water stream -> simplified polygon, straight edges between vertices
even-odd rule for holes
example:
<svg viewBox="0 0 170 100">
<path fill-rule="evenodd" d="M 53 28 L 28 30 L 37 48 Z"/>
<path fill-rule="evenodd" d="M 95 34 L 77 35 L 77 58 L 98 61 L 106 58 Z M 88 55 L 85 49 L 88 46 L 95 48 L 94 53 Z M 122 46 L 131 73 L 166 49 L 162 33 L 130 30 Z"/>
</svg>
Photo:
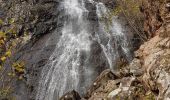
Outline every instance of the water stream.
<svg viewBox="0 0 170 100">
<path fill-rule="evenodd" d="M 89 12 L 86 8 L 85 0 L 64 0 L 60 2 L 61 9 L 64 9 L 65 17 L 66 15 L 66 20 L 63 22 L 64 24 L 62 31 L 62 36 L 57 44 L 55 49 L 48 62 L 44 67 L 42 71 L 42 75 L 39 82 L 38 92 L 35 100 L 55 100 L 61 96 L 65 93 L 73 89 L 77 91 L 82 95 L 84 94 L 86 90 L 93 81 L 99 74 L 103 70 L 109 68 L 114 69 L 116 60 L 120 57 L 120 50 L 129 59 L 131 56 L 129 48 L 126 43 L 128 43 L 127 36 L 123 32 L 121 25 L 115 20 L 117 19 L 113 17 L 111 24 L 106 28 L 105 22 L 102 20 L 100 20 L 104 15 L 106 20 L 107 18 L 106 14 L 110 12 L 103 3 L 100 3 L 89 0 L 90 3 L 96 7 L 96 14 L 99 20 L 95 22 L 97 22 L 98 26 L 97 31 L 91 32 L 89 28 L 91 24 L 90 20 L 87 19 Z"/>
</svg>

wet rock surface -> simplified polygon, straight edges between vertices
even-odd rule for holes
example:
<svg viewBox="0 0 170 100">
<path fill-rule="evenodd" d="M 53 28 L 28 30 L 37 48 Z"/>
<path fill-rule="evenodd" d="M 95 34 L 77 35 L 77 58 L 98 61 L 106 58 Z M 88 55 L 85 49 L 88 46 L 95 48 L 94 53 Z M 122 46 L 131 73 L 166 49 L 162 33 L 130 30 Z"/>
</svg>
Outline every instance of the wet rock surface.
<svg viewBox="0 0 170 100">
<path fill-rule="evenodd" d="M 79 94 L 74 90 L 72 91 L 67 93 L 60 98 L 60 100 L 81 100 L 81 98 Z"/>
<path fill-rule="evenodd" d="M 0 26 L 2 32 L 10 29 L 16 26 L 16 30 L 17 36 L 24 36 L 26 32 L 27 34 L 32 39 L 28 39 L 22 44 L 18 44 L 16 52 L 11 59 L 12 59 L 13 62 L 22 61 L 26 64 L 24 65 L 25 69 L 24 78 L 23 80 L 19 80 L 15 79 L 11 82 L 11 87 L 13 87 L 13 90 L 12 97 L 14 97 L 18 100 L 22 100 L 24 99 L 28 100 L 32 100 L 35 98 L 37 86 L 38 86 L 38 81 L 43 66 L 45 65 L 53 51 L 61 35 L 61 28 L 63 24 L 62 19 L 63 21 L 63 17 L 59 17 L 60 10 L 55 10 L 58 9 L 58 3 L 60 3 L 56 0 L 55 1 L 49 0 L 41 0 L 37 1 L 33 0 L 17 0 L 13 1 L 9 0 L 4 0 L 2 1 L 0 0 L 0 18 L 5 24 Z M 4 65 L 8 68 L 10 68 L 9 64 Z M 12 25 L 10 25 L 10 20 L 12 20 Z M 56 31 L 59 34 L 55 34 Z"/>
<path fill-rule="evenodd" d="M 170 20 L 168 16 L 170 15 L 169 6 L 167 7 L 170 1 L 168 1 L 168 0 L 164 2 L 156 1 L 144 0 L 149 4 L 145 5 L 144 13 L 146 18 L 145 25 L 145 30 L 148 32 L 150 39 L 142 45 L 140 47 L 135 53 L 134 59 L 133 60 L 128 66 L 124 67 L 119 70 L 115 72 L 107 70 L 106 70 L 100 74 L 96 80 L 87 92 L 87 94 L 84 98 L 88 100 L 122 100 L 156 100 L 154 99 L 163 100 L 168 100 L 170 97 L 169 98 L 170 87 L 169 89 L 170 81 L 169 83 L 170 77 L 169 65 L 170 63 L 170 46 L 169 27 L 170 24 L 169 21 Z M 146 27 L 150 27 L 150 29 L 147 29 Z M 153 12 L 158 11 L 156 14 Z"/>
<path fill-rule="evenodd" d="M 170 32 L 170 18 L 169 1 L 162 2 L 150 0 L 145 0 L 147 4 L 142 8 L 145 15 L 145 30 L 148 35 L 151 39 L 146 42 L 136 51 L 134 60 L 129 65 L 117 72 L 109 70 L 105 70 L 94 82 L 87 92 L 85 96 L 82 97 L 83 99 L 94 100 L 106 99 L 111 100 L 119 99 L 124 100 L 126 99 L 131 100 L 136 100 L 136 98 L 140 98 L 137 100 L 150 100 L 154 99 L 167 100 L 170 98 L 169 94 L 170 92 L 169 84 L 170 86 L 170 72 L 169 68 L 170 58 L 170 40 L 169 36 Z M 35 98 L 38 82 L 39 77 L 43 66 L 45 65 L 53 51 L 61 35 L 61 27 L 63 26 L 63 22 L 62 9 L 58 10 L 57 11 L 60 0 L 38 0 L 40 1 L 32 0 L 21 0 L 9 1 L 11 0 L 4 1 L 0 0 L 0 17 L 6 22 L 6 26 L 0 26 L 1 30 L 7 30 L 8 26 L 8 19 L 14 18 L 16 23 L 17 31 L 18 35 L 23 35 L 25 31 L 32 35 L 32 39 L 22 47 L 18 49 L 18 52 L 13 56 L 14 61 L 21 60 L 26 61 L 26 65 L 25 82 L 16 80 L 13 84 L 15 89 L 13 94 L 18 100 L 22 100 L 26 98 L 29 100 L 34 100 Z M 81 98 L 76 91 L 72 91 L 67 93 L 60 100 L 80 100 Z M 89 5 L 88 9 L 90 9 L 88 18 L 95 24 L 96 19 L 95 8 L 93 5 Z M 99 47 L 94 47 L 92 61 L 98 60 L 97 55 L 101 52 Z M 106 0 L 95 0 L 98 1 L 102 1 L 111 8 L 114 6 L 114 1 Z M 107 65 L 104 61 L 95 66 L 106 67 Z M 102 69 L 93 69 L 96 70 L 104 70 Z M 56 32 L 59 34 L 54 34 Z"/>
<path fill-rule="evenodd" d="M 12 60 L 13 61 L 21 61 L 25 62 L 25 70 L 24 77 L 23 81 L 19 80 L 14 80 L 11 86 L 15 89 L 12 95 L 18 100 L 22 100 L 24 99 L 31 100 L 35 99 L 36 93 L 37 91 L 38 81 L 41 75 L 41 71 L 43 67 L 47 62 L 51 54 L 52 54 L 61 35 L 61 30 L 63 25 L 63 21 L 66 17 L 68 17 L 63 14 L 63 9 L 59 8 L 59 4 L 62 0 L 37 0 L 39 1 L 33 0 L 18 0 L 12 1 L 9 0 L 5 1 L 0 1 L 0 18 L 4 21 L 5 25 L 4 26 L 0 26 L 1 29 L 5 31 L 12 28 L 13 26 L 14 25 L 9 25 L 9 20 L 14 20 L 14 24 L 16 28 L 16 32 L 18 36 L 23 36 L 26 32 L 32 38 L 30 39 L 23 44 L 19 45 L 17 49 L 17 52 L 13 55 Z M 99 70 L 100 73 L 104 68 L 103 66 L 108 66 L 106 62 L 104 57 L 102 58 L 97 58 L 98 54 L 102 55 L 101 52 L 102 54 L 101 48 L 94 42 L 94 44 L 92 44 L 92 52 L 91 61 L 96 66 L 93 70 Z M 95 26 L 90 26 L 91 31 L 93 32 L 97 26 L 96 23 L 98 19 L 96 19 L 97 16 L 95 6 L 87 2 L 87 8 L 89 11 L 88 20 L 92 20 L 91 21 L 94 25 Z M 100 60 L 103 61 L 97 64 L 96 60 Z M 101 67 L 101 69 L 99 68 L 96 67 Z M 6 66 L 8 67 L 8 63 Z"/>
</svg>

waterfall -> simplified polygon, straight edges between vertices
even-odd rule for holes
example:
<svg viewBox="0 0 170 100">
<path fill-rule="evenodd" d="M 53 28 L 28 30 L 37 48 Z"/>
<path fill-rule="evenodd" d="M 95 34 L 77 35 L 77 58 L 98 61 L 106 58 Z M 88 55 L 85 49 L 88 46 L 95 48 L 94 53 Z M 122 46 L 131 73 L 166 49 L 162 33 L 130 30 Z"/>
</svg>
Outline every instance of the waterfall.
<svg viewBox="0 0 170 100">
<path fill-rule="evenodd" d="M 94 2 L 91 2 L 96 4 L 96 13 L 99 19 L 99 31 L 96 35 L 96 36 L 98 40 L 109 63 L 111 69 L 114 69 L 115 65 L 116 67 L 116 62 L 119 57 L 120 59 L 120 52 L 125 55 L 126 59 L 130 61 L 132 58 L 130 51 L 129 44 L 130 43 L 128 39 L 126 34 L 122 31 L 124 31 L 122 27 L 118 22 L 115 15 L 112 17 L 111 22 L 107 22 L 110 20 L 108 20 L 109 18 L 107 17 L 111 16 L 110 13 L 109 9 L 106 8 L 104 4 L 100 2 L 99 3 L 92 1 Z M 102 39 L 103 37 L 108 38 L 106 43 L 102 43 Z M 109 24 L 111 25 L 108 25 Z M 121 50 L 123 51 L 120 51 Z"/>
<path fill-rule="evenodd" d="M 74 89 L 82 94 L 84 93 L 88 87 L 101 71 L 107 68 L 113 68 L 116 60 L 119 56 L 119 46 L 122 51 L 127 56 L 125 57 L 130 57 L 129 49 L 124 43 L 128 42 L 126 35 L 124 34 L 120 24 L 116 21 L 116 17 L 112 19 L 112 22 L 107 31 L 105 30 L 106 24 L 102 21 L 97 21 L 99 26 L 97 32 L 96 30 L 95 35 L 90 31 L 89 27 L 91 26 L 90 22 L 87 18 L 89 11 L 85 8 L 85 0 L 64 0 L 60 2 L 60 6 L 64 9 L 66 20 L 64 21 L 64 25 L 62 29 L 62 35 L 59 40 L 53 53 L 49 59 L 48 63 L 44 66 L 37 91 L 36 100 L 56 100 L 66 92 Z M 109 11 L 102 3 L 98 3 L 91 0 L 88 1 L 95 5 L 96 5 L 96 14 L 99 19 L 106 15 Z M 97 51 L 91 48 L 96 48 L 99 50 Z M 95 52 L 96 56 L 92 56 Z"/>
</svg>

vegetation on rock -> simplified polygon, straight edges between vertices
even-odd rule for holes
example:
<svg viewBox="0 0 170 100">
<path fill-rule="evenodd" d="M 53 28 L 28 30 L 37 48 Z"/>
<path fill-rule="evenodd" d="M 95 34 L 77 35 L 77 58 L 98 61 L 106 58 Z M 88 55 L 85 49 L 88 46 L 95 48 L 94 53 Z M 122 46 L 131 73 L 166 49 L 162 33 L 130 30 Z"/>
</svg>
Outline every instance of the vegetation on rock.
<svg viewBox="0 0 170 100">
<path fill-rule="evenodd" d="M 25 68 L 24 67 L 24 63 L 20 61 L 15 62 L 15 61 L 12 60 L 12 54 L 14 54 L 15 53 L 17 44 L 20 44 L 22 42 L 23 38 L 17 35 L 17 30 L 15 26 L 15 20 L 16 19 L 12 18 L 7 21 L 9 22 L 5 22 L 2 20 L 0 20 L 1 27 L 7 24 L 10 26 L 6 28 L 2 28 L 2 30 L 0 32 L 0 76 L 1 74 L 0 79 L 1 83 L 0 84 L 0 99 L 4 99 L 13 100 L 14 97 L 10 96 L 11 92 L 12 94 L 13 88 L 12 86 L 13 80 L 18 79 L 20 80 L 23 79 L 24 72 Z M 27 35 L 26 33 L 25 36 Z"/>
<path fill-rule="evenodd" d="M 142 1 L 143 0 L 137 0 L 139 1 L 133 0 L 117 0 L 117 5 L 115 9 L 112 9 L 114 10 L 110 13 L 113 15 L 123 14 L 126 19 L 133 30 L 143 42 L 147 40 L 147 39 L 146 32 L 145 34 L 143 29 L 144 23 L 143 25 L 144 21 L 144 17 L 141 11 Z"/>
</svg>

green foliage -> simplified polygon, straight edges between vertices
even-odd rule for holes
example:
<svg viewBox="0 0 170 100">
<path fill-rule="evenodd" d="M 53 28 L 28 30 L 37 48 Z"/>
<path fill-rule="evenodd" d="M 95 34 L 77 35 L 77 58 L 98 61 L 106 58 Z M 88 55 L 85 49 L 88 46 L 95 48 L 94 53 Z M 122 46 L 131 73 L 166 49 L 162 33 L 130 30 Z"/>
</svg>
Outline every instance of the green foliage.
<svg viewBox="0 0 170 100">
<path fill-rule="evenodd" d="M 14 62 L 12 66 L 15 70 L 17 73 L 24 73 L 24 69 L 25 71 L 24 66 L 24 62 Z"/>
<path fill-rule="evenodd" d="M 24 62 L 20 61 L 12 61 L 11 56 L 14 52 L 15 54 L 15 50 L 17 43 L 21 42 L 20 41 L 20 37 L 17 36 L 17 30 L 14 17 L 13 18 L 9 19 L 7 23 L 9 24 L 9 27 L 7 28 L 3 28 L 3 30 L 0 30 L 0 80 L 2 83 L 2 85 L 0 87 L 0 100 L 4 99 L 5 100 L 15 100 L 14 98 L 9 95 L 11 94 L 13 89 L 12 88 L 11 86 L 14 79 L 18 79 L 21 80 L 23 79 L 24 71 L 25 71 Z M 5 63 L 7 63 L 8 61 L 8 66 L 12 68 L 5 68 Z M 5 22 L 3 22 L 0 18 L 0 25 L 2 25 L 2 27 Z M 27 33 L 24 34 L 27 35 Z"/>
<path fill-rule="evenodd" d="M 10 38 L 10 37 L 12 34 L 15 38 L 16 36 L 16 29 L 15 28 L 11 28 L 11 29 L 4 31 L 0 31 L 0 48 L 1 52 L 0 53 L 0 65 L 2 68 L 3 64 L 7 59 L 8 58 L 10 57 L 12 52 L 11 53 L 11 49 L 13 49 L 14 45 L 13 46 Z M 14 23 L 14 19 L 10 19 L 9 22 L 9 23 L 13 24 L 11 23 Z M 4 21 L 0 20 L 0 24 L 4 23 L 2 22 Z"/>
</svg>

